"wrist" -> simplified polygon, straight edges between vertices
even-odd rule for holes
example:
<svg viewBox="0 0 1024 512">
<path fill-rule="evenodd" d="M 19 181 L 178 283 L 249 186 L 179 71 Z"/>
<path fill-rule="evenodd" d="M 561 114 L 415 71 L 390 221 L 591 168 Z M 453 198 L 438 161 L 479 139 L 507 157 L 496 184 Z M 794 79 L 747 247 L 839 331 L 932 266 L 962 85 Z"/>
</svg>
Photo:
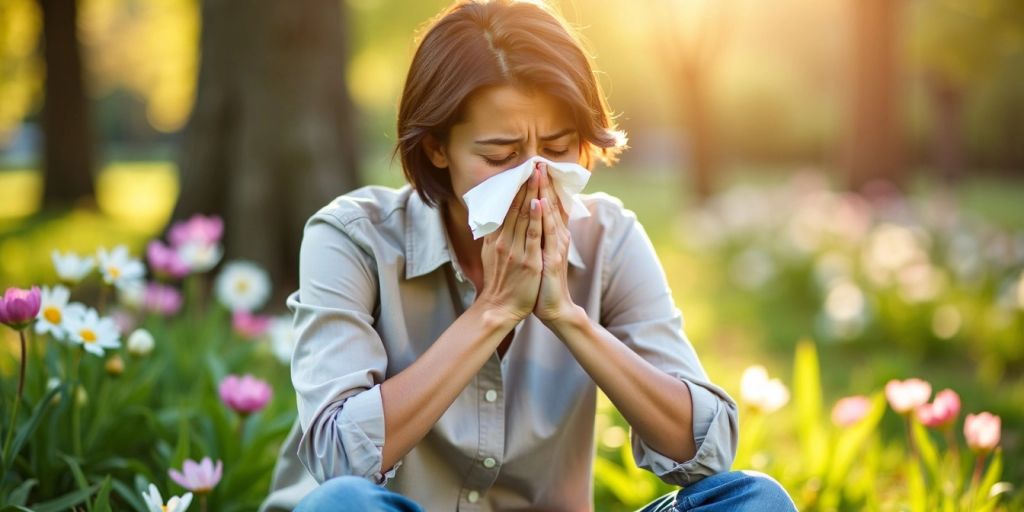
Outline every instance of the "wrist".
<svg viewBox="0 0 1024 512">
<path fill-rule="evenodd" d="M 560 314 L 542 322 L 551 330 L 557 333 L 567 329 L 577 329 L 582 328 L 585 323 L 590 321 L 584 308 L 574 303 L 568 307 Z"/>
<path fill-rule="evenodd" d="M 470 307 L 477 310 L 482 320 L 488 329 L 506 332 L 514 328 L 522 319 L 501 306 L 495 305 L 486 301 L 478 301 Z"/>
</svg>

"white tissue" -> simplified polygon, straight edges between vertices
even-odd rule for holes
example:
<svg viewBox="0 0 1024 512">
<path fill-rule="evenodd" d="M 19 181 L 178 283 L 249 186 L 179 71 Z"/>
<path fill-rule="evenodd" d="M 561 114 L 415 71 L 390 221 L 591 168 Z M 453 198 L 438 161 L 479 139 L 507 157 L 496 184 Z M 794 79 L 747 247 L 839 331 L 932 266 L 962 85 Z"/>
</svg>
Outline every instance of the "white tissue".
<svg viewBox="0 0 1024 512">
<path fill-rule="evenodd" d="M 583 166 L 573 163 L 555 162 L 538 155 L 509 170 L 503 171 L 472 188 L 462 196 L 467 206 L 469 222 L 475 240 L 498 229 L 501 225 L 519 189 L 529 178 L 537 161 L 544 162 L 547 166 L 549 176 L 562 205 L 572 205 L 572 209 L 569 213 L 569 221 L 590 216 L 590 212 L 576 194 L 583 190 L 592 173 Z"/>
</svg>

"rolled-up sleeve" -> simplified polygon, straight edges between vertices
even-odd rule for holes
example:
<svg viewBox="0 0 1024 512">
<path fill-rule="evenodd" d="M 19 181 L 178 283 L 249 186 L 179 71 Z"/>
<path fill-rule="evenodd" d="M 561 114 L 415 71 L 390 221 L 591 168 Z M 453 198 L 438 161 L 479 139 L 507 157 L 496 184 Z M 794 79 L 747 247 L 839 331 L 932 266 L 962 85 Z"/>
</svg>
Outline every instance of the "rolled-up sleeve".
<svg viewBox="0 0 1024 512">
<path fill-rule="evenodd" d="M 385 441 L 385 425 L 380 386 L 385 377 L 387 357 L 381 338 L 373 327 L 378 298 L 378 278 L 374 259 L 349 235 L 350 226 L 332 213 L 322 211 L 309 218 L 304 228 L 299 261 L 299 289 L 290 295 L 286 302 L 293 315 L 296 341 L 291 364 L 291 378 L 296 391 L 298 413 L 302 434 L 297 453 L 298 458 L 318 483 L 343 475 L 362 476 L 381 486 L 390 479 L 401 465 L 400 460 L 388 471 L 382 472 L 382 448 Z"/>
<path fill-rule="evenodd" d="M 685 383 L 689 389 L 693 406 L 692 429 L 697 450 L 693 459 L 679 462 L 653 449 L 630 428 L 632 452 L 638 467 L 652 472 L 668 484 L 683 486 L 689 485 L 707 476 L 729 470 L 734 459 L 738 440 L 738 415 L 736 403 L 724 390 L 710 381 L 683 329 L 683 315 L 675 304 L 665 273 L 647 233 L 631 211 L 622 207 L 619 201 L 615 223 L 608 229 L 602 276 L 601 324 L 651 364 Z"/>
</svg>

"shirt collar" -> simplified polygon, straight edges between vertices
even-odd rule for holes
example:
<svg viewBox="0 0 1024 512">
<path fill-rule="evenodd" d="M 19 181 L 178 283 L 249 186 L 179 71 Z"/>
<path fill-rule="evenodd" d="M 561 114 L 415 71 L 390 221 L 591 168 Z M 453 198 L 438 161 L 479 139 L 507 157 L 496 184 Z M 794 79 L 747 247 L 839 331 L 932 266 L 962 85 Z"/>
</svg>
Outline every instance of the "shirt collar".
<svg viewBox="0 0 1024 512">
<path fill-rule="evenodd" d="M 408 228 L 405 234 L 406 264 L 406 279 L 410 279 L 430 272 L 452 259 L 448 243 L 448 237 L 440 209 L 427 205 L 411 185 L 405 184 L 408 196 L 406 208 Z M 568 257 L 569 263 L 581 269 L 586 268 L 571 236 Z"/>
</svg>

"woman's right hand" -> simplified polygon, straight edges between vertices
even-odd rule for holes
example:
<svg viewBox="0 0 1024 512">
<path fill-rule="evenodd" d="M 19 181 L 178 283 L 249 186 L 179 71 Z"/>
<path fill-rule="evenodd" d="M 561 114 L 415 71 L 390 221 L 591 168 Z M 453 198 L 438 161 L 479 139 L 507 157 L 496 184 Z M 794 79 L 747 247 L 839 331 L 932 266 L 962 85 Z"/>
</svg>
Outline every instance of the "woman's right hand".
<svg viewBox="0 0 1024 512">
<path fill-rule="evenodd" d="M 485 236 L 481 254 L 484 278 L 483 287 L 478 299 L 490 306 L 494 307 L 511 316 L 518 321 L 528 316 L 534 307 L 538 296 L 543 267 L 541 247 L 542 233 L 542 217 L 539 202 L 539 172 L 535 166 L 529 179 L 520 187 L 500 228 Z"/>
</svg>

